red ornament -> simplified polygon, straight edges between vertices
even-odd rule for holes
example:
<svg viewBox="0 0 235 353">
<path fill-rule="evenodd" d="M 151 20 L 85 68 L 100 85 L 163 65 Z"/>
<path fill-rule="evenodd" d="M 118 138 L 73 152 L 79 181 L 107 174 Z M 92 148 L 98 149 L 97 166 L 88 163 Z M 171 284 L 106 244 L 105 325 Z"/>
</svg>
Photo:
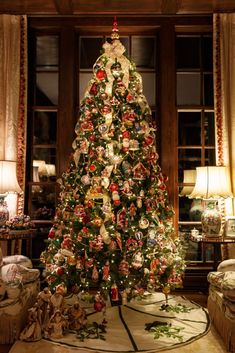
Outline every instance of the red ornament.
<svg viewBox="0 0 235 353">
<path fill-rule="evenodd" d="M 92 142 L 96 140 L 96 136 L 93 134 L 89 136 L 89 141 L 93 141 Z"/>
<path fill-rule="evenodd" d="M 109 113 L 110 113 L 111 109 L 112 108 L 108 105 L 104 105 L 102 109 L 102 113 L 106 114 Z"/>
<path fill-rule="evenodd" d="M 103 70 L 98 70 L 96 73 L 97 80 L 98 79 L 101 81 L 105 79 L 106 77 L 106 72 Z"/>
<path fill-rule="evenodd" d="M 93 200 L 89 200 L 86 202 L 86 206 L 89 208 L 92 208 L 94 205 L 94 201 Z"/>
<path fill-rule="evenodd" d="M 97 311 L 95 312 L 100 312 L 105 311 L 106 304 L 105 303 L 103 299 L 100 294 L 101 293 L 97 293 L 95 296 L 94 309 Z"/>
<path fill-rule="evenodd" d="M 130 132 L 126 130 L 122 133 L 123 138 L 130 138 Z"/>
<path fill-rule="evenodd" d="M 122 147 L 122 151 L 125 153 L 127 153 L 129 151 L 129 147 Z"/>
<path fill-rule="evenodd" d="M 145 145 L 150 146 L 148 145 L 152 145 L 154 140 L 152 136 L 149 135 L 145 137 Z"/>
<path fill-rule="evenodd" d="M 64 273 L 65 272 L 63 267 L 58 267 L 57 270 L 57 275 L 62 276 Z"/>
<path fill-rule="evenodd" d="M 119 206 L 121 203 L 121 201 L 119 200 L 114 200 L 113 202 L 115 206 Z"/>
<path fill-rule="evenodd" d="M 116 191 L 119 189 L 118 185 L 119 184 L 114 183 L 110 184 L 109 188 L 111 192 Z"/>
<path fill-rule="evenodd" d="M 118 293 L 118 289 L 116 283 L 114 283 L 111 288 L 111 300 L 114 301 L 118 301 L 119 299 Z"/>
<path fill-rule="evenodd" d="M 83 227 L 82 230 L 82 231 L 84 234 L 88 234 L 89 233 L 89 229 L 87 227 Z"/>
<path fill-rule="evenodd" d="M 66 237 L 65 237 L 61 244 L 61 247 L 65 249 L 71 249 L 73 244 L 73 243 L 71 239 L 72 238 Z"/>
<path fill-rule="evenodd" d="M 55 229 L 52 227 L 49 232 L 48 237 L 48 238 L 53 239 L 55 236 Z"/>
<path fill-rule="evenodd" d="M 97 86 L 98 85 L 94 82 L 91 87 L 89 92 L 91 93 L 89 94 L 96 95 L 98 91 Z"/>
<path fill-rule="evenodd" d="M 133 102 L 134 100 L 134 96 L 130 93 L 129 92 L 126 98 L 127 102 Z"/>
<path fill-rule="evenodd" d="M 89 169 L 92 173 L 93 172 L 96 170 L 96 166 L 93 164 L 92 163 L 89 167 Z"/>
</svg>

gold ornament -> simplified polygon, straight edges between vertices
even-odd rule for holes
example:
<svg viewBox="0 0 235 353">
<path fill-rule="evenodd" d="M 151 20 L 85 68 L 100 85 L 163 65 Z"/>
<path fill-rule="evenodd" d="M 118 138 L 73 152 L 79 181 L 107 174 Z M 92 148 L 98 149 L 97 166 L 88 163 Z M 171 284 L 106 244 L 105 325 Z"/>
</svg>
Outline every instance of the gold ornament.
<svg viewBox="0 0 235 353">
<path fill-rule="evenodd" d="M 77 262 L 77 258 L 76 260 L 75 256 L 71 256 L 67 258 L 67 263 L 71 266 L 75 266 Z"/>
<path fill-rule="evenodd" d="M 100 227 L 101 226 L 103 222 L 102 218 L 98 217 L 96 217 L 92 220 L 92 224 L 98 227 Z"/>
</svg>

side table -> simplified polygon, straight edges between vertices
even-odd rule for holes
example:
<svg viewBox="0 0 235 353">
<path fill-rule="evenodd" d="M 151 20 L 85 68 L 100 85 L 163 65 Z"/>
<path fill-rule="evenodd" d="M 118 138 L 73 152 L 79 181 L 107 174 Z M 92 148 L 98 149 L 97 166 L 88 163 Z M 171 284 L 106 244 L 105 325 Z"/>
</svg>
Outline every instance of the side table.
<svg viewBox="0 0 235 353">
<path fill-rule="evenodd" d="M 204 235 L 195 236 L 191 235 L 190 238 L 191 241 L 204 244 L 212 244 L 213 246 L 213 269 L 216 270 L 218 265 L 221 261 L 222 260 L 221 251 L 221 245 L 226 244 L 235 243 L 235 239 L 224 238 L 223 236 L 217 237 L 211 237 Z"/>
<path fill-rule="evenodd" d="M 11 245 L 13 240 L 25 240 L 26 242 L 26 256 L 30 258 L 31 260 L 32 256 L 32 249 L 31 242 L 34 237 L 35 237 L 36 233 L 36 229 L 27 229 L 23 230 L 19 230 L 21 231 L 13 230 L 5 230 L 1 231 L 0 229 L 0 241 L 7 241 L 7 255 L 12 255 L 11 252 Z"/>
</svg>

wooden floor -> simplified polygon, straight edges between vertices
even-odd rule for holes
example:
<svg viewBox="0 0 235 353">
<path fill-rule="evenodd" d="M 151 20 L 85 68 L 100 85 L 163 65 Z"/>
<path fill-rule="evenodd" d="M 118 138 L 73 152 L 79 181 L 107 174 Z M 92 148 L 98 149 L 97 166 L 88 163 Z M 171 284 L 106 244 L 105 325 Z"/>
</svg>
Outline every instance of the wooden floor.
<svg viewBox="0 0 235 353">
<path fill-rule="evenodd" d="M 189 300 L 191 300 L 197 303 L 203 307 L 207 307 L 207 294 L 205 293 L 193 291 L 178 291 L 178 289 L 176 293 L 172 293 L 178 295 L 183 296 Z M 10 351 L 11 345 L 0 345 L 0 353 L 7 353 Z"/>
</svg>

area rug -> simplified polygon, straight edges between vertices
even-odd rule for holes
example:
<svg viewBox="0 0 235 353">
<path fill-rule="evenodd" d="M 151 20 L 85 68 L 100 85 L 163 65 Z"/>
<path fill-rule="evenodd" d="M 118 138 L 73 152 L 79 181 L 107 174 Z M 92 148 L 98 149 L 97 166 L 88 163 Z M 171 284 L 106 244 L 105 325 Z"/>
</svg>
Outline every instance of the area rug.
<svg viewBox="0 0 235 353">
<path fill-rule="evenodd" d="M 170 296 L 167 307 L 164 306 L 165 302 L 164 297 L 161 293 L 155 293 L 140 301 L 134 301 L 127 305 L 108 307 L 106 314 L 107 325 L 106 326 L 106 332 L 102 333 L 102 338 L 87 338 L 82 341 L 73 333 L 66 333 L 63 338 L 56 340 L 47 340 L 45 339 L 32 343 L 16 341 L 9 353 L 44 353 L 48 352 L 59 353 L 72 353 L 76 352 L 81 353 L 85 352 L 94 353 L 128 353 L 141 352 L 145 353 L 164 352 L 171 351 L 172 353 L 205 352 L 221 353 L 226 351 L 215 335 L 210 330 L 210 322 L 207 310 L 195 303 L 178 296 Z M 102 313 L 91 312 L 88 317 L 88 322 L 102 322 Z"/>
</svg>

